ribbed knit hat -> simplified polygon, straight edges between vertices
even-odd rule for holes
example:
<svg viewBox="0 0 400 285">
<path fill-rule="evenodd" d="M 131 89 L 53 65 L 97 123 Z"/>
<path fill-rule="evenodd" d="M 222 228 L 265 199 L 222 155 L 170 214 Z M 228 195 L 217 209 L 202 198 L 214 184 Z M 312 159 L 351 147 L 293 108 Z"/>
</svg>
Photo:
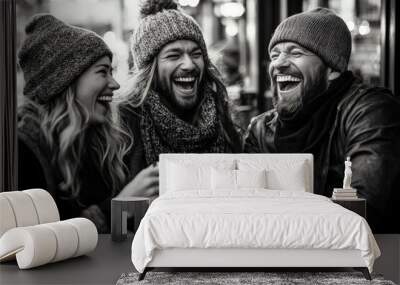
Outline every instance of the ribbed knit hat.
<svg viewBox="0 0 400 285">
<path fill-rule="evenodd" d="M 284 42 L 294 42 L 300 45 L 316 54 L 329 66 L 335 70 L 342 72 L 346 71 L 350 56 L 352 43 L 350 31 L 344 21 L 330 10 L 325 8 L 316 8 L 316 9 L 298 14 L 289 17 L 279 24 L 275 31 L 269 44 L 269 52 L 277 43 Z"/>
<path fill-rule="evenodd" d="M 31 99 L 36 98 L 39 103 L 46 103 L 63 92 L 76 78 L 99 59 L 104 56 L 108 56 L 112 59 L 112 53 L 106 44 L 98 35 L 91 31 L 69 25 L 49 14 L 39 14 L 34 16 L 25 29 L 27 36 L 18 54 L 19 59 L 19 63 L 24 73 L 25 83 L 23 94 Z"/>
<path fill-rule="evenodd" d="M 139 70 L 152 60 L 166 44 L 170 43 L 177 40 L 192 40 L 198 44 L 202 51 L 204 60 L 207 61 L 208 59 L 207 51 L 203 36 L 200 28 L 193 18 L 178 10 L 177 4 L 171 0 L 146 0 L 141 2 L 141 19 L 138 26 L 133 33 L 131 43 L 131 50 L 135 67 Z"/>
</svg>

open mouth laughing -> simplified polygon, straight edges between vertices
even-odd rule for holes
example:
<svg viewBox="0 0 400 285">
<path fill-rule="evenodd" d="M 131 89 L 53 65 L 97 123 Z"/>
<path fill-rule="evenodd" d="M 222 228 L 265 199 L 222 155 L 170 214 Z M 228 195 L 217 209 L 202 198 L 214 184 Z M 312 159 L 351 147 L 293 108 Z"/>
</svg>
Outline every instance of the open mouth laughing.
<svg viewBox="0 0 400 285">
<path fill-rule="evenodd" d="M 277 75 L 276 78 L 277 85 L 278 87 L 278 91 L 281 93 L 290 93 L 294 91 L 301 86 L 301 78 L 290 75 Z"/>
<path fill-rule="evenodd" d="M 174 86 L 175 85 L 178 89 L 180 91 L 185 95 L 194 95 L 194 94 L 196 91 L 196 85 L 197 77 L 193 76 L 184 77 L 180 76 L 182 77 L 177 77 L 173 79 Z"/>
<path fill-rule="evenodd" d="M 112 102 L 113 98 L 113 95 L 101 95 L 103 96 L 99 96 L 96 101 L 100 104 L 107 108 L 108 107 L 110 102 Z"/>
</svg>

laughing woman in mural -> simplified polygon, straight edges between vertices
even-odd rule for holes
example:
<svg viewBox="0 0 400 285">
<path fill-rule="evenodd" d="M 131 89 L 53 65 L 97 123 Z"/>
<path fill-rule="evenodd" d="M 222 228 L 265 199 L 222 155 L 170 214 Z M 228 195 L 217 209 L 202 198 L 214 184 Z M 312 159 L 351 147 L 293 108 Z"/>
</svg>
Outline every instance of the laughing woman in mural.
<svg viewBox="0 0 400 285">
<path fill-rule="evenodd" d="M 119 192 L 126 176 L 122 158 L 130 142 L 113 123 L 110 105 L 114 91 L 120 87 L 113 77 L 111 64 L 112 52 L 97 34 L 87 30 L 68 25 L 49 14 L 42 14 L 34 16 L 26 28 L 27 36 L 18 54 L 20 67 L 23 71 L 25 80 L 23 105 L 18 109 L 19 189 L 36 188 L 44 188 L 52 194 L 60 211 L 61 219 L 81 216 L 88 218 L 94 222 L 99 232 L 108 232 L 110 219 L 110 199 Z"/>
</svg>

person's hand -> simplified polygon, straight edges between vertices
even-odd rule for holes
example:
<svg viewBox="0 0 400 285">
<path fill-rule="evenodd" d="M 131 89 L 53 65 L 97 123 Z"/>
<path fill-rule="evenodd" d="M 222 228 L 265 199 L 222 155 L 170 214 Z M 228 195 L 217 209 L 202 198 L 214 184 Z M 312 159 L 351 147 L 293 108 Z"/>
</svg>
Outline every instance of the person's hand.
<svg viewBox="0 0 400 285">
<path fill-rule="evenodd" d="M 101 210 L 97 205 L 91 205 L 81 211 L 81 216 L 90 220 L 94 223 L 98 231 L 98 233 L 109 233 L 109 229 L 106 220 L 105 216 Z"/>
<path fill-rule="evenodd" d="M 144 169 L 137 174 L 133 180 L 126 185 L 117 197 L 138 196 L 142 196 L 147 197 L 151 196 L 158 195 L 159 185 L 159 170 L 158 165 L 151 165 Z"/>
</svg>

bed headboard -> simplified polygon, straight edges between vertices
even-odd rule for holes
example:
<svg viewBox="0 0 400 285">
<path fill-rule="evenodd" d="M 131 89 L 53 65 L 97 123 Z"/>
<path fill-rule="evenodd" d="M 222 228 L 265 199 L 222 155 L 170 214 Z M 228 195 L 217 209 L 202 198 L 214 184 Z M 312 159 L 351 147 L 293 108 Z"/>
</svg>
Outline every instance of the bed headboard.
<svg viewBox="0 0 400 285">
<path fill-rule="evenodd" d="M 287 183 L 297 179 L 301 179 L 304 191 L 313 193 L 313 154 L 265 154 L 255 153 L 249 154 L 245 153 L 237 154 L 205 153 L 207 154 L 183 153 L 170 153 L 168 154 L 160 154 L 159 171 L 160 188 L 159 189 L 160 195 L 167 191 L 167 184 L 171 178 L 168 174 L 168 170 L 173 165 L 179 164 L 188 167 L 210 166 L 214 167 L 223 165 L 224 168 L 243 170 L 248 170 L 267 169 L 275 174 L 271 179 L 271 183 L 277 185 L 281 182 Z M 287 177 L 293 177 L 293 179 L 287 179 Z"/>
</svg>

